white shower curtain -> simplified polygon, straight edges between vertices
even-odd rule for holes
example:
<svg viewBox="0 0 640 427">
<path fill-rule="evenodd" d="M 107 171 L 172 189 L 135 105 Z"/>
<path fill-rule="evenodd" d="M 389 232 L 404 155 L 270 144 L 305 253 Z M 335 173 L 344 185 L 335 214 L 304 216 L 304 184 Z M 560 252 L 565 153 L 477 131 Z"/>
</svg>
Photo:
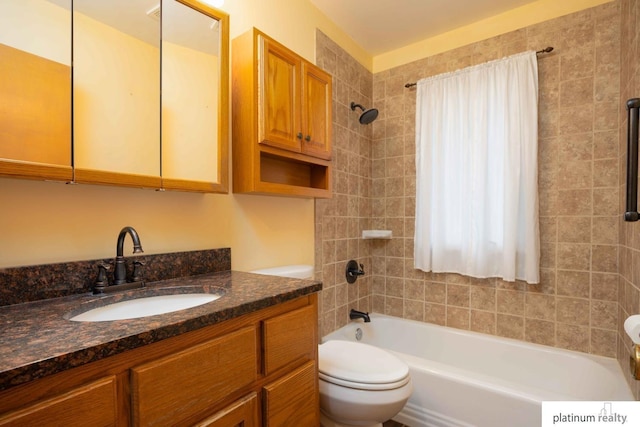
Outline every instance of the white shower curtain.
<svg viewBox="0 0 640 427">
<path fill-rule="evenodd" d="M 499 277 L 507 281 L 522 280 L 532 283 L 539 283 L 539 241 L 537 175 L 537 104 L 538 92 L 536 52 L 526 52 L 458 71 L 420 80 L 417 85 L 416 134 L 416 162 L 417 174 L 414 260 L 416 268 L 426 271 L 458 273 L 478 278 Z"/>
</svg>

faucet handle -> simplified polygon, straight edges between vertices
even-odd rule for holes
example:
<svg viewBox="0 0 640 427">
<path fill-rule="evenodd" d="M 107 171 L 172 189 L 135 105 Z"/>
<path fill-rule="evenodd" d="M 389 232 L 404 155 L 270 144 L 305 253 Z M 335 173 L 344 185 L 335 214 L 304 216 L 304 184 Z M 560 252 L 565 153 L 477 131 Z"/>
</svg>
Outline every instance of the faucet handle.
<svg viewBox="0 0 640 427">
<path fill-rule="evenodd" d="M 364 269 L 364 265 L 361 263 L 359 264 L 360 270 L 355 273 L 358 275 L 364 275 L 365 273 Z"/>
<path fill-rule="evenodd" d="M 108 285 L 108 281 L 106 272 L 111 269 L 111 265 L 101 261 L 98 265 L 98 274 L 93 290 L 93 294 L 99 294 L 104 292 L 104 288 Z"/>
<path fill-rule="evenodd" d="M 362 263 L 358 264 L 355 260 L 351 260 L 347 262 L 345 275 L 348 283 L 353 283 L 357 280 L 358 276 L 365 275 L 364 267 Z"/>
<path fill-rule="evenodd" d="M 134 282 L 138 282 L 143 280 L 142 277 L 142 271 L 141 273 L 142 268 L 146 263 L 142 261 L 136 259 L 133 263 L 134 267 L 133 268 L 132 281 Z"/>
<path fill-rule="evenodd" d="M 98 264 L 98 268 L 101 270 L 104 269 L 104 271 L 108 271 L 111 269 L 112 265 L 111 263 L 103 261 L 102 261 Z"/>
</svg>

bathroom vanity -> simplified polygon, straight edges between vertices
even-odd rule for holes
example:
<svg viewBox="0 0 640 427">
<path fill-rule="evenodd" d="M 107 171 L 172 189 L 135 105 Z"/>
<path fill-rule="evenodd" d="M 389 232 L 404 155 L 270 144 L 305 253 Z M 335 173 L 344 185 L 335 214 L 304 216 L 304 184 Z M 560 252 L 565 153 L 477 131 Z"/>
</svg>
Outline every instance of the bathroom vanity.
<svg viewBox="0 0 640 427">
<path fill-rule="evenodd" d="M 0 323 L 2 331 L 0 359 L 0 426 L 57 424 L 66 426 L 129 425 L 271 426 L 288 425 L 318 425 L 319 415 L 317 364 L 317 292 L 322 288 L 319 282 L 228 271 L 159 282 L 148 286 L 145 292 L 199 286 L 203 289 L 223 289 L 224 296 L 213 302 L 189 309 L 149 317 L 108 322 L 76 322 L 67 320 L 72 316 L 113 296 L 78 295 L 0 307 Z"/>
</svg>

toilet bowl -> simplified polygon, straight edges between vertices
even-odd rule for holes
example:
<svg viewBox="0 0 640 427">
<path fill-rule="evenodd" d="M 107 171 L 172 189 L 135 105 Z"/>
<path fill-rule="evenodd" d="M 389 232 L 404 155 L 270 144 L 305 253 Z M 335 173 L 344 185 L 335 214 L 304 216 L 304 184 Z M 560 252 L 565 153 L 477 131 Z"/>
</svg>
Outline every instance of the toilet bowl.
<svg viewBox="0 0 640 427">
<path fill-rule="evenodd" d="M 319 345 L 319 380 L 321 423 L 323 427 L 337 427 L 354 426 L 381 427 L 383 422 L 392 418 L 403 408 L 413 390 L 408 365 L 393 355 L 379 348 L 366 344 L 347 341 L 332 340 Z"/>
</svg>

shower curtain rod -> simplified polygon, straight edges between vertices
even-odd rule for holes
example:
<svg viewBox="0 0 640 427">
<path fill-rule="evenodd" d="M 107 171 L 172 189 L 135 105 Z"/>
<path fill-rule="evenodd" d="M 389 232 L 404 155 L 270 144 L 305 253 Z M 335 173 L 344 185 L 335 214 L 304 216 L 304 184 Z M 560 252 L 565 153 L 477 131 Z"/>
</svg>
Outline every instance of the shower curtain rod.
<svg viewBox="0 0 640 427">
<path fill-rule="evenodd" d="M 547 47 L 543 49 L 536 51 L 536 54 L 548 53 L 552 51 L 553 51 L 554 48 L 552 47 Z M 406 89 L 417 85 L 417 83 L 413 82 L 415 83 L 408 83 L 404 85 Z"/>
</svg>

